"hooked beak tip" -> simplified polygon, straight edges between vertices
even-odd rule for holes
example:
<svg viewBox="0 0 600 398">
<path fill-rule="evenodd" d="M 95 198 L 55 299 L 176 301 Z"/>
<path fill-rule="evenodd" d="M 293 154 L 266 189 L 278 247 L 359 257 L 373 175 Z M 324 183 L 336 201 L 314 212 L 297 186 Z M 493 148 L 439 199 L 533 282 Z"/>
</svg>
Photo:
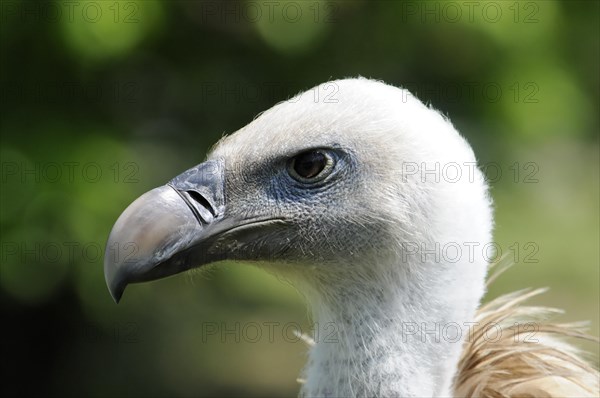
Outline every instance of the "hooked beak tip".
<svg viewBox="0 0 600 398">
<path fill-rule="evenodd" d="M 120 301 L 124 292 L 126 285 L 127 284 L 121 283 L 120 284 L 116 284 L 110 287 L 109 286 L 109 291 L 112 297 L 117 305 Z"/>
<path fill-rule="evenodd" d="M 161 278 L 181 272 L 207 262 L 205 252 L 196 244 L 211 235 L 206 232 L 207 226 L 217 221 L 218 216 L 222 215 L 224 204 L 222 166 L 219 161 L 207 161 L 181 174 L 166 185 L 153 189 L 139 197 L 126 208 L 117 219 L 109 235 L 105 250 L 104 267 L 105 280 L 109 291 L 115 302 L 119 302 L 127 285 Z"/>
<path fill-rule="evenodd" d="M 114 301 L 118 304 L 121 299 L 127 284 L 126 280 L 122 277 L 121 273 L 117 271 L 115 264 L 109 264 L 110 260 L 107 255 L 105 258 L 105 280 L 110 294 Z"/>
</svg>

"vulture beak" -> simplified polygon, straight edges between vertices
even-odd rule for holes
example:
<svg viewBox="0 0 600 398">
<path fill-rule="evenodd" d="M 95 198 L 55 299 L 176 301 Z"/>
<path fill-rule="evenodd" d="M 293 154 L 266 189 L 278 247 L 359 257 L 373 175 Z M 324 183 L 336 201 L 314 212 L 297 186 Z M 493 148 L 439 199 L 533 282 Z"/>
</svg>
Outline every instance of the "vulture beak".
<svg viewBox="0 0 600 398">
<path fill-rule="evenodd" d="M 237 225 L 233 220 L 225 222 L 224 169 L 221 161 L 211 160 L 190 169 L 175 178 L 165 185 L 154 189 L 144 194 L 127 207 L 117 220 L 110 233 L 105 252 L 104 269 L 106 282 L 113 299 L 118 303 L 128 283 L 148 281 L 182 272 L 194 267 L 224 259 L 223 250 L 215 250 L 213 246 L 220 236 Z"/>
</svg>

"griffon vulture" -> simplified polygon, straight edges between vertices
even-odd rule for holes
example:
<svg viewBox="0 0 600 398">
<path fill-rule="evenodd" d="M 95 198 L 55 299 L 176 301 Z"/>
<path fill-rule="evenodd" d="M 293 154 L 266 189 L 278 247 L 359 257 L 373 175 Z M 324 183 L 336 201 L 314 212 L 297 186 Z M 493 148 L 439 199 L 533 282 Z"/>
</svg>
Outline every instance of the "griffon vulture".
<svg viewBox="0 0 600 398">
<path fill-rule="evenodd" d="M 106 281 L 113 298 L 119 301 L 127 284 L 160 278 L 225 259 L 255 264 L 289 280 L 306 298 L 316 323 L 336 325 L 338 343 L 312 342 L 300 394 L 307 397 L 557 396 L 598 396 L 598 372 L 580 358 L 575 349 L 552 336 L 587 337 L 574 325 L 549 324 L 542 319 L 547 310 L 520 304 L 538 291 L 519 292 L 499 298 L 479 308 L 485 290 L 489 259 L 481 248 L 492 241 L 493 217 L 488 187 L 470 146 L 447 119 L 406 91 L 374 80 L 359 78 L 328 82 L 269 109 L 240 130 L 218 142 L 205 161 L 137 199 L 120 215 L 110 234 L 104 266 Z M 526 341 L 512 326 L 531 320 L 537 325 L 537 342 Z M 111 255 L 110 248 L 128 243 L 135 244 L 136 254 L 126 259 Z M 335 95 L 315 95 L 316 91 L 334 86 Z"/>
</svg>

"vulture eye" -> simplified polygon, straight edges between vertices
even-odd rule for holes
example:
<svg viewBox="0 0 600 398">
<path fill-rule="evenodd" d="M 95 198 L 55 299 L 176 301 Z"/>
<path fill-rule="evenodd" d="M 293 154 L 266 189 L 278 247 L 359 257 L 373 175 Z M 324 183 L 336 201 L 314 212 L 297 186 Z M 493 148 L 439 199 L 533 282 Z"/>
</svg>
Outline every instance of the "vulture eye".
<svg viewBox="0 0 600 398">
<path fill-rule="evenodd" d="M 297 180 L 304 183 L 310 183 L 319 181 L 327 176 L 332 169 L 334 161 L 330 154 L 322 150 L 311 150 L 301 153 L 292 158 L 290 163 L 289 172 L 292 177 Z"/>
</svg>

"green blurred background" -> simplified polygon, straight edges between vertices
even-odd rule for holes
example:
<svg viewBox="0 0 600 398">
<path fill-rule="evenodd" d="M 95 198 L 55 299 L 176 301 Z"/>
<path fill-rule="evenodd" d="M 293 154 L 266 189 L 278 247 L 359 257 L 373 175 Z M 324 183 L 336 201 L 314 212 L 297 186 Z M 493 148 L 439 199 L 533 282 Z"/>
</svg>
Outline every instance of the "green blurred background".
<svg viewBox="0 0 600 398">
<path fill-rule="evenodd" d="M 566 309 L 562 321 L 589 320 L 592 334 L 598 335 L 599 309 L 599 3 L 594 1 L 487 2 L 265 1 L 52 1 L 1 0 L 1 226 L 2 396 L 290 396 L 298 392 L 297 376 L 305 360 L 306 347 L 290 333 L 294 325 L 308 332 L 310 324 L 305 306 L 293 288 L 260 270 L 235 264 L 130 287 L 120 305 L 114 305 L 104 284 L 102 257 L 107 236 L 119 213 L 137 196 L 202 161 L 208 149 L 222 134 L 234 132 L 271 105 L 328 79 L 362 75 L 406 87 L 450 117 L 459 130 L 469 139 L 490 177 L 496 210 L 496 242 L 517 265 L 494 284 L 487 298 L 525 287 L 549 286 L 552 290 L 534 302 Z M 587 344 L 593 361 L 598 361 L 598 346 Z"/>
</svg>

